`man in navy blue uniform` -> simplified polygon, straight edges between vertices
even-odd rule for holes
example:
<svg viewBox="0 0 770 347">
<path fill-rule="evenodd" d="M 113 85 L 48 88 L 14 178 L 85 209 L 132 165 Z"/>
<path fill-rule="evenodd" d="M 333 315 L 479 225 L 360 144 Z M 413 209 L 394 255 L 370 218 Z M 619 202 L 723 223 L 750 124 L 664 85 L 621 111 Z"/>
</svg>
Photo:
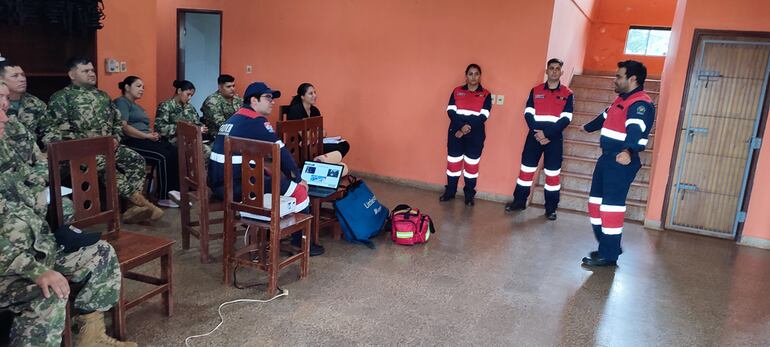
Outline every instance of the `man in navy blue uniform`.
<svg viewBox="0 0 770 347">
<path fill-rule="evenodd" d="M 289 152 L 277 137 L 273 127 L 266 118 L 271 114 L 274 103 L 273 99 L 279 98 L 282 93 L 270 89 L 265 83 L 255 82 L 248 86 L 244 94 L 242 107 L 221 125 L 213 145 L 209 165 L 209 184 L 215 195 L 222 199 L 224 198 L 224 140 L 226 136 L 233 136 L 277 143 L 281 145 L 281 173 L 273 173 L 281 182 L 281 195 L 294 197 L 296 201 L 297 211 L 306 210 L 309 204 L 309 198 L 307 192 L 307 183 L 301 179 L 301 173 Z M 241 196 L 241 163 L 233 156 L 233 194 L 236 198 Z M 311 243 L 310 256 L 316 256 L 324 253 L 323 247 Z M 293 233 L 292 244 L 299 247 L 301 241 L 301 232 Z M 265 192 L 270 194 L 272 177 L 265 176 Z"/>
<path fill-rule="evenodd" d="M 489 118 L 492 102 L 490 92 L 480 85 L 481 69 L 477 64 L 471 64 L 465 69 L 466 84 L 455 88 L 452 93 L 447 108 L 447 113 L 450 120 L 447 145 L 448 152 L 447 163 L 447 183 L 444 193 L 439 197 L 441 202 L 448 201 L 455 198 L 459 178 L 462 172 L 465 181 L 464 192 L 466 206 L 474 206 L 475 189 L 478 175 L 480 158 L 483 149 L 485 137 L 485 121 Z"/>
<path fill-rule="evenodd" d="M 651 99 L 643 89 L 647 73 L 646 67 L 640 62 L 629 60 L 619 62 L 615 78 L 615 90 L 619 95 L 609 108 L 595 119 L 583 126 L 583 130 L 591 132 L 601 129 L 600 143 L 602 154 L 597 161 L 594 171 L 588 204 L 590 221 L 595 236 L 599 244 L 598 250 L 581 259 L 584 266 L 615 266 L 621 252 L 621 237 L 626 207 L 625 202 L 630 186 L 641 166 L 639 153 L 645 149 L 654 120 L 655 112 Z"/>
<path fill-rule="evenodd" d="M 540 157 L 544 155 L 544 171 L 546 175 L 546 181 L 544 187 L 545 215 L 550 221 L 557 218 L 556 211 L 560 197 L 560 174 L 563 152 L 563 140 L 562 133 L 571 121 L 573 109 L 573 92 L 566 86 L 561 84 L 563 61 L 554 58 L 547 61 L 547 81 L 534 87 L 529 94 L 524 114 L 529 130 L 524 146 L 520 171 L 514 193 L 514 200 L 505 206 L 506 211 L 524 210 L 528 199 Z"/>
</svg>

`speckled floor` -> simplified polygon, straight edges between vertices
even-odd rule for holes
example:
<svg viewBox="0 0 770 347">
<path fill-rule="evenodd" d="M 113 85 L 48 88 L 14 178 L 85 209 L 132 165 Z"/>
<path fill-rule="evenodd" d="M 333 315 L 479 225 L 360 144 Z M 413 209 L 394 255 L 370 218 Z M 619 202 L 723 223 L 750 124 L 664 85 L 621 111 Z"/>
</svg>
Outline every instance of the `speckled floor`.
<svg viewBox="0 0 770 347">
<path fill-rule="evenodd" d="M 634 223 L 626 226 L 623 242 L 624 250 L 617 269 L 586 270 L 580 266 L 580 259 L 596 247 L 586 216 L 561 211 L 556 222 L 545 221 L 542 208 L 532 207 L 518 214 L 505 214 L 502 204 L 480 201 L 472 209 L 464 206 L 461 199 L 439 205 L 436 193 L 369 180 L 368 185 L 388 208 L 405 202 L 421 208 L 434 218 L 438 231 L 428 244 L 411 247 L 398 246 L 382 235 L 376 239 L 377 250 L 321 236 L 328 253 L 311 259 L 309 278 L 298 282 L 298 266 L 289 267 L 280 276 L 280 286 L 289 290 L 289 296 L 264 304 L 234 304 L 223 309 L 227 322 L 211 336 L 192 340 L 190 346 L 347 346 L 351 345 L 520 346 L 766 346 L 770 345 L 770 251 L 738 246 L 734 242 L 674 232 L 649 231 Z M 242 298 L 265 298 L 264 286 L 243 290 L 221 285 L 221 242 L 213 242 L 214 264 L 199 264 L 196 246 L 186 252 L 181 249 L 178 210 L 168 209 L 164 218 L 153 227 L 135 227 L 131 229 L 177 239 L 174 255 L 174 316 L 165 318 L 155 300 L 130 310 L 127 319 L 129 338 L 144 346 L 183 346 L 186 336 L 208 332 L 219 322 L 216 310 L 221 302 Z M 264 274 L 240 270 L 239 281 L 262 281 Z M 137 285 L 127 284 L 127 293 L 135 293 Z"/>
</svg>

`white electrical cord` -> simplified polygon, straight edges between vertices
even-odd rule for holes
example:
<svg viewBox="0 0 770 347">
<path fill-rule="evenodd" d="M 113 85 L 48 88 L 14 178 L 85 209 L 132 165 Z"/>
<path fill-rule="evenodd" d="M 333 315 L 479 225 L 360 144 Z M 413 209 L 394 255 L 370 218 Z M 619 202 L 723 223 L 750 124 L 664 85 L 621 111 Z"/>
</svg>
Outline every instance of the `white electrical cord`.
<svg viewBox="0 0 770 347">
<path fill-rule="evenodd" d="M 185 339 L 185 346 L 190 347 L 189 342 L 190 339 L 209 336 L 222 326 L 224 322 L 224 317 L 221 310 L 225 306 L 236 303 L 267 303 L 276 299 L 280 297 L 288 296 L 288 289 L 281 289 L 281 293 L 267 300 L 249 299 L 240 299 L 226 302 L 221 304 L 218 309 L 218 313 L 221 320 L 219 324 L 215 328 L 209 332 L 204 334 L 190 336 Z"/>
</svg>

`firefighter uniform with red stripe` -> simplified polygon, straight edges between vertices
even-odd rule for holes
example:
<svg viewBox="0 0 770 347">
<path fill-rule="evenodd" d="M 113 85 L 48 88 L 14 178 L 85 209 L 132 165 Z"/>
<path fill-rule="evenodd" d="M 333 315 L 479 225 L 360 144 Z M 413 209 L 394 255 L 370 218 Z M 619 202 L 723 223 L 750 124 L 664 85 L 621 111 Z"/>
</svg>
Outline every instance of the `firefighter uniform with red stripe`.
<svg viewBox="0 0 770 347">
<path fill-rule="evenodd" d="M 447 113 L 450 120 L 447 145 L 448 152 L 447 163 L 447 183 L 444 196 L 453 198 L 456 193 L 459 178 L 462 173 L 465 182 L 464 191 L 466 201 L 472 200 L 476 193 L 475 189 L 479 170 L 479 163 L 485 140 L 485 121 L 489 118 L 492 102 L 490 92 L 479 85 L 475 91 L 470 91 L 466 85 L 456 87 L 451 94 L 447 108 Z M 471 126 L 471 131 L 459 138 L 454 134 L 467 124 Z"/>
<path fill-rule="evenodd" d="M 550 89 L 546 82 L 533 88 L 529 95 L 524 114 L 529 130 L 525 143 L 522 155 L 522 162 L 514 194 L 514 200 L 511 205 L 516 209 L 523 209 L 529 196 L 535 173 L 540 157 L 544 154 L 544 166 L 546 177 L 546 182 L 544 186 L 545 214 L 550 215 L 556 211 L 560 197 L 560 174 L 563 155 L 563 131 L 571 122 L 573 114 L 573 92 L 566 86 L 560 84 L 554 89 Z M 535 139 L 535 130 L 541 130 L 545 136 L 550 142 L 544 145 Z"/>
<path fill-rule="evenodd" d="M 621 251 L 620 245 L 626 207 L 625 202 L 630 186 L 641 166 L 639 153 L 645 149 L 648 142 L 648 137 L 654 122 L 655 111 L 651 99 L 641 86 L 627 93 L 621 94 L 606 111 L 584 126 L 585 131 L 591 132 L 601 129 L 600 145 L 603 153 L 598 160 L 594 169 L 588 204 L 590 222 L 599 245 L 598 254 L 600 258 L 612 262 L 616 261 Z M 626 166 L 616 162 L 616 157 L 622 150 L 630 153 L 631 162 Z"/>
</svg>

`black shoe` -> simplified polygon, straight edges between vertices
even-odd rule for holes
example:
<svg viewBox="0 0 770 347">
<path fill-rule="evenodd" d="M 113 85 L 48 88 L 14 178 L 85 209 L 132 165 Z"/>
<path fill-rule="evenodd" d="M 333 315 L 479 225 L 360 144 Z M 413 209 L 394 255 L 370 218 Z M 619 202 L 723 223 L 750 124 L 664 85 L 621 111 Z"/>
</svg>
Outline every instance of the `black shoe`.
<svg viewBox="0 0 770 347">
<path fill-rule="evenodd" d="M 547 219 L 552 221 L 557 219 L 557 215 L 556 212 L 547 212 L 546 211 L 545 216 Z"/>
<path fill-rule="evenodd" d="M 615 261 L 606 260 L 602 258 L 596 258 L 584 257 L 582 260 L 582 265 L 588 266 L 591 267 L 604 267 L 617 266 L 617 262 Z"/>
<path fill-rule="evenodd" d="M 468 206 L 474 206 L 475 204 L 474 197 L 466 197 L 465 200 L 465 205 Z"/>
<path fill-rule="evenodd" d="M 455 195 L 448 195 L 446 192 L 439 197 L 439 201 L 441 202 L 445 202 L 451 200 L 455 198 Z"/>
<path fill-rule="evenodd" d="M 323 246 L 315 244 L 311 242 L 310 245 L 309 257 L 313 257 L 321 255 L 325 253 L 325 249 Z M 291 244 L 292 246 L 300 248 L 301 246 L 301 239 L 299 240 L 292 239 Z"/>
<path fill-rule="evenodd" d="M 508 212 L 517 211 L 521 211 L 526 209 L 526 204 L 524 203 L 517 203 L 514 201 L 507 203 L 505 206 L 505 211 Z"/>
<path fill-rule="evenodd" d="M 589 253 L 590 258 L 595 259 L 596 259 L 600 258 L 598 250 L 597 251 L 593 251 Z M 622 254 L 623 252 L 622 247 L 619 254 Z"/>
</svg>

